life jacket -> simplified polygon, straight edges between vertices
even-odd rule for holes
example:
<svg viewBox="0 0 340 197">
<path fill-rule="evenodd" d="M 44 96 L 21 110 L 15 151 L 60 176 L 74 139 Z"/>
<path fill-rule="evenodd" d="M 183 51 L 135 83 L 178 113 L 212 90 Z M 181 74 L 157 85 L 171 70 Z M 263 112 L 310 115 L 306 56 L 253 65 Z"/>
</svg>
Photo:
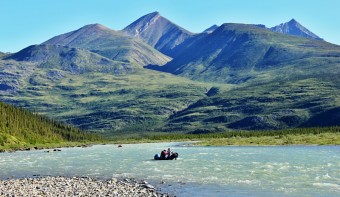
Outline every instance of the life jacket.
<svg viewBox="0 0 340 197">
<path fill-rule="evenodd" d="M 167 153 L 164 149 L 161 153 L 161 157 L 164 158 L 165 158 Z"/>
</svg>

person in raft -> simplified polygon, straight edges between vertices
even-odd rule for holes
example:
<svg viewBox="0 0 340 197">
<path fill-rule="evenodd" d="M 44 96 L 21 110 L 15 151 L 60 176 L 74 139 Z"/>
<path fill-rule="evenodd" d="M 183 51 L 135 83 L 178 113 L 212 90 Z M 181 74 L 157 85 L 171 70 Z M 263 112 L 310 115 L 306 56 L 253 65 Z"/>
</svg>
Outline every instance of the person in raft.
<svg viewBox="0 0 340 197">
<path fill-rule="evenodd" d="M 164 149 L 161 153 L 161 159 L 166 159 L 167 155 L 167 151 L 165 150 Z"/>
<path fill-rule="evenodd" d="M 172 149 L 168 148 L 167 153 L 167 158 L 171 158 L 170 157 L 173 153 L 174 152 L 170 150 Z"/>
</svg>

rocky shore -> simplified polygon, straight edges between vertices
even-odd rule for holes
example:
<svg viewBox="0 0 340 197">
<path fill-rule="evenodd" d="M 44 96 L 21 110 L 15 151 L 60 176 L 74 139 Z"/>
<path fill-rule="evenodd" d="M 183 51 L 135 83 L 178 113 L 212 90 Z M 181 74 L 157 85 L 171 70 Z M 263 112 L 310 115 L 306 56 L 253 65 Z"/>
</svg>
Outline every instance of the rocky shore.
<svg viewBox="0 0 340 197">
<path fill-rule="evenodd" d="M 138 196 L 162 197 L 169 196 L 166 194 L 162 194 L 156 191 L 154 187 L 146 182 L 139 182 L 132 180 L 118 180 L 114 178 L 109 180 L 99 180 L 94 178 L 86 177 L 78 178 L 80 177 L 38 177 L 36 178 L 27 178 L 3 180 L 0 180 L 0 196 L 8 197 L 17 196 Z"/>
</svg>

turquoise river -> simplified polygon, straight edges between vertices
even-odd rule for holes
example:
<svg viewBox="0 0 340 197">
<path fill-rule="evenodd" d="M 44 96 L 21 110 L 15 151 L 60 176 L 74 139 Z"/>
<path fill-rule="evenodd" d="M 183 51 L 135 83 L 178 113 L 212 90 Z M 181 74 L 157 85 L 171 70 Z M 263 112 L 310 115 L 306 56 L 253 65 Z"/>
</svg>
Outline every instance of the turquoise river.
<svg viewBox="0 0 340 197">
<path fill-rule="evenodd" d="M 134 178 L 138 180 L 145 180 L 158 188 L 162 192 L 166 192 L 178 196 L 300 196 L 340 196 L 340 146 L 282 146 L 248 147 L 231 146 L 227 147 L 197 147 L 182 143 L 152 143 L 148 144 L 124 144 L 122 148 L 118 148 L 117 145 L 97 145 L 86 148 L 62 148 L 60 152 L 44 152 L 47 150 L 27 151 L 22 151 L 11 153 L 0 153 L 0 179 L 40 176 L 86 176 L 97 177 L 101 179 L 120 178 Z M 169 147 L 179 154 L 179 159 L 171 161 L 156 161 L 152 159 L 155 154 Z"/>
</svg>

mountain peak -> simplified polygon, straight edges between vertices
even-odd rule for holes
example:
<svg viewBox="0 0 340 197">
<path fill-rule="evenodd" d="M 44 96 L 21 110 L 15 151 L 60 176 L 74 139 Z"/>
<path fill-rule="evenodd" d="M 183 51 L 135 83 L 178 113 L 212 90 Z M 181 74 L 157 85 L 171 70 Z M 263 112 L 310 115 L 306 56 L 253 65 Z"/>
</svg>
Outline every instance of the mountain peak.
<svg viewBox="0 0 340 197">
<path fill-rule="evenodd" d="M 293 17 L 288 23 L 298 23 Z"/>
<path fill-rule="evenodd" d="M 101 24 L 97 23 L 94 24 L 92 24 L 86 25 L 75 31 L 75 32 L 88 33 L 95 32 L 97 33 L 112 32 L 110 33 L 117 32 Z"/>
<path fill-rule="evenodd" d="M 320 40 L 324 40 L 321 38 L 313 33 L 305 27 L 303 26 L 297 21 L 294 18 L 289 21 L 290 22 L 282 23 L 281 24 L 271 28 L 269 29 L 275 32 L 292 35 L 308 38 L 313 39 Z"/>
<path fill-rule="evenodd" d="M 211 33 L 219 27 L 219 26 L 215 24 L 205 30 L 204 29 L 203 33 Z"/>
<path fill-rule="evenodd" d="M 70 32 L 57 36 L 54 37 L 43 43 L 44 44 L 48 44 L 52 45 L 55 44 L 62 45 L 67 46 L 65 45 L 70 45 L 70 46 L 76 42 L 76 40 L 82 39 L 85 37 L 92 37 L 96 36 L 98 37 L 106 35 L 118 34 L 117 32 L 103 25 L 96 23 L 92 24 L 86 25 L 74 31 Z"/>
<path fill-rule="evenodd" d="M 147 26 L 152 25 L 153 25 L 155 21 L 161 17 L 162 17 L 159 12 L 155 11 L 157 12 L 153 12 L 145 15 L 138 19 L 136 22 L 138 21 L 139 23 L 143 22 L 146 23 Z"/>
<path fill-rule="evenodd" d="M 192 33 L 179 26 L 175 24 L 169 20 L 163 17 L 157 12 L 154 12 L 143 16 L 135 21 L 122 30 L 129 35 L 139 38 L 143 40 L 163 53 L 169 55 L 174 47 L 180 44 L 192 35 Z"/>
<path fill-rule="evenodd" d="M 158 16 L 161 14 L 157 11 L 150 13 L 144 16 L 156 17 L 154 16 Z"/>
<path fill-rule="evenodd" d="M 131 32 L 128 33 L 136 37 L 140 37 L 140 34 L 147 30 L 150 26 L 154 26 L 154 25 L 159 18 L 164 18 L 158 13 L 160 12 L 152 12 L 141 17 L 137 20 L 124 29 L 124 31 L 135 30 Z"/>
<path fill-rule="evenodd" d="M 80 48 L 85 49 L 103 56 L 112 60 L 124 62 L 129 62 L 141 66 L 150 65 L 148 64 L 162 65 L 169 61 L 169 58 L 138 39 L 132 38 L 122 32 L 112 30 L 100 24 L 92 24 L 81 27 L 80 29 L 57 36 L 54 37 L 43 43 L 46 44 L 67 46 L 75 48 Z"/>
<path fill-rule="evenodd" d="M 90 24 L 83 27 L 84 28 L 95 29 L 110 30 L 111 30 L 111 29 L 101 24 L 97 23 L 93 24 Z"/>
</svg>

